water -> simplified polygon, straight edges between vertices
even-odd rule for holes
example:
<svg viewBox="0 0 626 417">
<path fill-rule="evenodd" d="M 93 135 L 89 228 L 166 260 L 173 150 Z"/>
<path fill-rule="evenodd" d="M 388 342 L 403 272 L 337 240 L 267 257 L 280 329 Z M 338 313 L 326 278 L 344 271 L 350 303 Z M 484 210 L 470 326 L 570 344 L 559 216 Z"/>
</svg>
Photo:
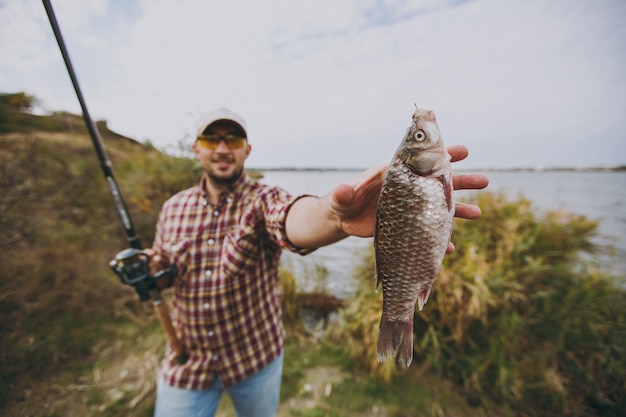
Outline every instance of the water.
<svg viewBox="0 0 626 417">
<path fill-rule="evenodd" d="M 320 248 L 305 257 L 287 251 L 283 252 L 282 259 L 283 265 L 295 273 L 297 283 L 299 288 L 305 291 L 324 290 L 340 298 L 348 298 L 357 292 L 357 283 L 352 276 L 355 266 L 359 264 L 366 248 L 372 245 L 373 238 L 366 238 L 349 237 L 330 246 Z M 358 171 L 269 171 L 264 173 L 263 183 L 281 186 L 295 195 L 308 194 L 320 196 L 328 194 L 335 185 L 346 181 L 359 173 Z M 318 271 L 321 266 L 328 271 L 324 279 L 319 279 L 323 274 Z"/>
<path fill-rule="evenodd" d="M 490 182 L 488 190 L 492 192 L 502 192 L 510 198 L 523 196 L 531 200 L 534 206 L 541 212 L 557 210 L 585 216 L 591 219 L 599 221 L 598 234 L 592 241 L 599 244 L 610 244 L 615 246 L 617 254 L 613 267 L 620 273 L 626 273 L 626 172 L 489 172 Z"/>
<path fill-rule="evenodd" d="M 600 221 L 595 243 L 614 245 L 616 254 L 603 260 L 615 274 L 626 274 L 626 172 L 560 172 L 487 172 L 490 179 L 489 192 L 501 192 L 511 199 L 522 196 L 531 200 L 539 215 L 547 211 L 562 210 Z M 348 298 L 356 292 L 356 283 L 352 276 L 354 268 L 359 262 L 365 249 L 372 245 L 372 239 L 350 237 L 331 246 L 320 249 L 304 258 L 286 251 L 282 259 L 284 264 L 295 273 L 299 287 L 303 290 L 325 289 L 339 297 Z M 345 181 L 359 173 L 354 171 L 266 171 L 262 182 L 280 186 L 296 195 L 303 194 L 324 195 L 330 192 L 335 185 Z M 322 266 L 328 270 L 327 280 L 320 280 L 318 269 Z M 456 194 L 457 199 L 481 191 L 463 191 Z"/>
</svg>

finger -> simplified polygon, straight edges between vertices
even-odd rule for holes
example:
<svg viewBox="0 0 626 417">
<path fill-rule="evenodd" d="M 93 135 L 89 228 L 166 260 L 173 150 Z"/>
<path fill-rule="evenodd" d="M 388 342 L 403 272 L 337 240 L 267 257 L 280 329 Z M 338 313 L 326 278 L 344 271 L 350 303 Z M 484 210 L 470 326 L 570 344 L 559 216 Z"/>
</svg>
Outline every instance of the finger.
<svg viewBox="0 0 626 417">
<path fill-rule="evenodd" d="M 354 195 L 354 189 L 350 184 L 342 183 L 335 187 L 332 194 L 332 198 L 334 202 L 341 206 L 347 205 L 351 202 Z"/>
<path fill-rule="evenodd" d="M 483 189 L 487 187 L 489 183 L 489 180 L 487 176 L 483 174 L 461 174 L 459 175 L 453 175 L 453 185 L 455 190 L 470 189 Z"/>
<path fill-rule="evenodd" d="M 450 154 L 451 158 L 451 162 L 456 162 L 465 159 L 469 154 L 469 152 L 467 148 L 463 145 L 455 145 L 448 147 L 448 153 Z"/>
<path fill-rule="evenodd" d="M 347 183 L 356 189 L 357 189 L 366 184 L 373 182 L 381 182 L 384 177 L 387 168 L 387 164 L 383 165 L 380 165 L 369 169 L 350 179 Z"/>
<path fill-rule="evenodd" d="M 456 203 L 455 208 L 455 217 L 466 219 L 470 219 L 470 220 L 479 218 L 481 215 L 481 210 L 478 206 L 462 203 Z"/>
<path fill-rule="evenodd" d="M 448 245 L 446 250 L 446 254 L 450 254 L 454 252 L 455 251 L 455 247 L 453 243 L 452 242 L 448 242 Z"/>
<path fill-rule="evenodd" d="M 375 167 L 363 172 L 347 181 L 335 187 L 332 193 L 332 201 L 334 209 L 340 211 L 348 209 L 350 205 L 354 203 L 355 199 L 362 198 L 362 196 L 376 189 L 380 190 L 384 177 L 386 171 L 387 165 L 383 165 Z"/>
</svg>

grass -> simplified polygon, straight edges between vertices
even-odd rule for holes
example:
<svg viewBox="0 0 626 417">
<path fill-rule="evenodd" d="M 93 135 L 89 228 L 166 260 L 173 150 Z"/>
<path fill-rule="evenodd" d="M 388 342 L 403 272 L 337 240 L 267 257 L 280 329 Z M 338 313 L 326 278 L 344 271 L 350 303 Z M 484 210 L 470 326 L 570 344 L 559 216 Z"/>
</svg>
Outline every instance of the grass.
<svg viewBox="0 0 626 417">
<path fill-rule="evenodd" d="M 283 384 L 281 399 L 284 408 L 293 401 L 296 406 L 289 408 L 291 416 L 313 416 L 317 415 L 338 416 L 388 415 L 392 416 L 415 415 L 425 416 L 464 415 L 471 415 L 472 410 L 457 393 L 453 385 L 440 380 L 425 367 L 415 368 L 398 375 L 389 383 L 368 373 L 343 345 L 335 344 L 328 340 L 315 343 L 302 339 L 298 341 L 291 340 L 286 348 Z M 327 374 L 329 369 L 340 369 L 340 377 L 334 372 Z M 308 391 L 304 388 L 308 385 L 312 386 Z M 324 393 L 328 389 L 329 396 Z"/>
</svg>

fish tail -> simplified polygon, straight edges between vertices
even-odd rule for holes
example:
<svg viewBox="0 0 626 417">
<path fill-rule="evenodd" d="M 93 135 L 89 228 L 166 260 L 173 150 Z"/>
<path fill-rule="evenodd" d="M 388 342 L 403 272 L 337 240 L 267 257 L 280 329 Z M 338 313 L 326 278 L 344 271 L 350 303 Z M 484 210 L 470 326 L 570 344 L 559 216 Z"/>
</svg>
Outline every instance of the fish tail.
<svg viewBox="0 0 626 417">
<path fill-rule="evenodd" d="M 392 353 L 395 358 L 397 355 L 399 363 L 408 367 L 411 363 L 413 358 L 413 318 L 412 314 L 407 320 L 391 320 L 383 315 L 381 319 L 379 334 L 377 344 L 377 354 L 379 362 L 384 362 Z"/>
</svg>

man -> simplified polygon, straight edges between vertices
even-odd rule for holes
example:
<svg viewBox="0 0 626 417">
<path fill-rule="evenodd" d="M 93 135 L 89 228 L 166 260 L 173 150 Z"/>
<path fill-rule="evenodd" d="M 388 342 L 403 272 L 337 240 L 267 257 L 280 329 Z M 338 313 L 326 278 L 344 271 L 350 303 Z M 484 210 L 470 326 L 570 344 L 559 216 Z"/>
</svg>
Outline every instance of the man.
<svg viewBox="0 0 626 417">
<path fill-rule="evenodd" d="M 386 167 L 374 168 L 337 187 L 325 197 L 292 196 L 284 190 L 252 181 L 245 175 L 244 163 L 251 151 L 245 124 L 240 116 L 226 109 L 220 109 L 206 116 L 200 126 L 193 150 L 204 171 L 199 184 L 175 195 L 165 203 L 159 217 L 152 254 L 152 265 L 154 272 L 173 261 L 179 268 L 179 276 L 174 282 L 175 297 L 172 310 L 172 320 L 188 356 L 186 363 L 177 363 L 175 351 L 168 347 L 163 363 L 157 392 L 156 417 L 213 416 L 224 390 L 230 395 L 239 416 L 274 416 L 278 405 L 282 368 L 285 331 L 281 319 L 278 269 L 281 250 L 285 248 L 302 254 L 338 241 L 350 235 L 369 237 L 374 235 L 376 206 Z M 489 183 L 485 175 L 460 175 L 453 178 L 455 189 L 482 189 Z M 455 216 L 471 219 L 481 216 L 479 207 L 457 203 Z M 454 162 L 468 156 L 465 146 L 448 148 Z"/>
</svg>

